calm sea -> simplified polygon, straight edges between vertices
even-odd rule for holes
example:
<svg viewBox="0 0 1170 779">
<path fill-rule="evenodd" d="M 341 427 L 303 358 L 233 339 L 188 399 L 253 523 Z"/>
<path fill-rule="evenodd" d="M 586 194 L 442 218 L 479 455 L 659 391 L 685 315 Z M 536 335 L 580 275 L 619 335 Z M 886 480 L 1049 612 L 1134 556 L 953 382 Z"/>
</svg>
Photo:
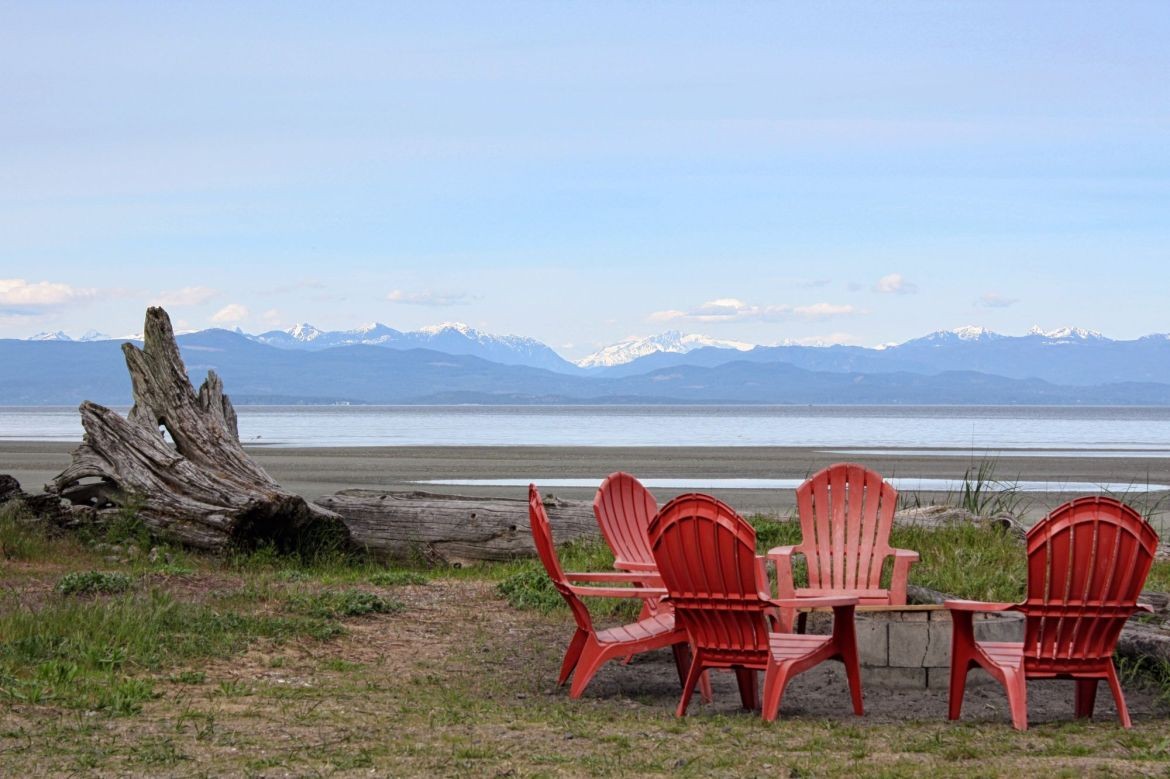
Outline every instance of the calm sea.
<svg viewBox="0 0 1170 779">
<path fill-rule="evenodd" d="M 241 438 L 246 443 L 306 447 L 343 446 L 460 445 L 669 446 L 805 446 L 842 450 L 891 448 L 929 450 L 947 448 L 978 452 L 1023 449 L 1057 450 L 1038 454 L 1146 455 L 1170 457 L 1170 408 L 1098 407 L 1065 407 L 651 406 L 472 406 L 442 407 L 364 406 L 290 407 L 244 406 L 237 408 Z M 76 408 L 0 407 L 0 440 L 80 440 L 82 430 Z"/>
</svg>

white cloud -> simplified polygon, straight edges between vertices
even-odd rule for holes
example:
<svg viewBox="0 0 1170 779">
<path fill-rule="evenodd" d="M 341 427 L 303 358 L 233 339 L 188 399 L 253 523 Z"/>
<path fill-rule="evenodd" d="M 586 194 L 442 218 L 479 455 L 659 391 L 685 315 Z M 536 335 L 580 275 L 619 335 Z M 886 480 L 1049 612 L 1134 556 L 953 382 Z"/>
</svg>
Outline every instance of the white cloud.
<svg viewBox="0 0 1170 779">
<path fill-rule="evenodd" d="M 218 324 L 235 324 L 240 322 L 247 318 L 249 314 L 248 310 L 244 305 L 233 303 L 222 308 L 210 317 L 212 322 Z"/>
<path fill-rule="evenodd" d="M 87 302 L 96 296 L 97 290 L 75 288 L 67 284 L 42 281 L 31 283 L 23 279 L 0 279 L 0 314 L 15 316 L 33 316 L 74 304 Z"/>
<path fill-rule="evenodd" d="M 676 320 L 701 323 L 744 322 L 750 321 L 769 322 L 797 319 L 822 319 L 837 316 L 846 316 L 860 313 L 854 306 L 823 303 L 802 306 L 780 305 L 763 306 L 753 305 L 734 298 L 722 298 L 706 302 L 688 311 L 668 310 L 651 313 L 648 318 L 651 322 L 667 322 Z"/>
<path fill-rule="evenodd" d="M 982 295 L 976 303 L 977 306 L 992 308 L 1006 308 L 1011 306 L 1019 301 L 1015 298 L 1007 298 L 997 293 L 992 292 Z"/>
<path fill-rule="evenodd" d="M 906 281 L 901 273 L 893 273 L 882 277 L 873 287 L 873 291 L 883 294 L 913 294 L 917 292 L 917 286 L 910 282 Z"/>
<path fill-rule="evenodd" d="M 165 291 L 158 294 L 153 303 L 154 305 L 169 306 L 189 306 L 200 305 L 208 302 L 220 294 L 218 290 L 202 286 L 189 286 L 177 290 Z"/>
<path fill-rule="evenodd" d="M 847 304 L 843 305 L 824 303 L 820 303 L 807 306 L 797 307 L 793 309 L 794 313 L 803 318 L 818 319 L 836 316 L 846 316 L 858 313 L 857 309 L 853 306 Z"/>
<path fill-rule="evenodd" d="M 444 307 L 468 304 L 476 298 L 466 293 L 453 293 L 429 291 L 413 292 L 407 292 L 397 289 L 390 292 L 386 297 L 388 301 L 396 303 L 436 307 Z"/>
</svg>

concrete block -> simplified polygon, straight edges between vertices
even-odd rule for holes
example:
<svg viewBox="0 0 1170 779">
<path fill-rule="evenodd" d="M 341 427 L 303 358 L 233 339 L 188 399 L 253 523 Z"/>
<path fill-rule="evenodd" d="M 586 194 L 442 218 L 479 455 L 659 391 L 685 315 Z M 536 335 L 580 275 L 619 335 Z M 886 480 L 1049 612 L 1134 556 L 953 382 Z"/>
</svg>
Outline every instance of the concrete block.
<svg viewBox="0 0 1170 779">
<path fill-rule="evenodd" d="M 977 620 L 974 624 L 974 629 L 976 640 L 981 641 L 1023 641 L 1024 627 L 1023 615 L 1013 614 L 981 620 Z"/>
<path fill-rule="evenodd" d="M 923 661 L 924 666 L 930 668 L 948 668 L 950 663 L 952 635 L 952 622 L 948 621 L 930 621 L 927 632 L 928 638 L 927 647 Z"/>
<path fill-rule="evenodd" d="M 929 643 L 929 622 L 890 622 L 889 627 L 889 666 L 899 668 L 923 668 Z"/>
<path fill-rule="evenodd" d="M 856 630 L 859 658 L 862 666 L 879 666 L 884 667 L 889 664 L 888 623 L 884 621 L 858 620 L 856 624 Z"/>
</svg>

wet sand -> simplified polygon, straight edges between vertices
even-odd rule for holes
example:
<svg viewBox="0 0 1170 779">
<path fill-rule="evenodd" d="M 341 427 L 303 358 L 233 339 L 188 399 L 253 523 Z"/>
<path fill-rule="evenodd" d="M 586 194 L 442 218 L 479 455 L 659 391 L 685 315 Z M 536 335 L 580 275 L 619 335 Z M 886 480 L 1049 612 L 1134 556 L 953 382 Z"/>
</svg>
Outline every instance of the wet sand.
<svg viewBox="0 0 1170 779">
<path fill-rule="evenodd" d="M 419 481 L 433 479 L 522 479 L 536 481 L 558 478 L 601 478 L 614 470 L 624 470 L 643 478 L 802 478 L 833 462 L 858 461 L 889 477 L 962 479 L 967 468 L 977 468 L 981 455 L 958 449 L 947 455 L 893 451 L 842 454 L 839 450 L 792 447 L 420 447 L 314 448 L 247 447 L 249 452 L 281 485 L 310 499 L 350 488 L 427 491 L 469 495 L 524 496 L 523 487 L 418 485 Z M 995 477 L 1006 480 L 1105 482 L 1140 485 L 1147 483 L 1170 484 L 1170 459 L 1138 456 L 1086 457 L 1057 454 L 1052 456 L 1001 455 L 996 461 Z M 68 464 L 75 442 L 0 442 L 0 473 L 13 474 L 27 491 L 37 491 Z M 787 516 L 794 508 L 794 491 L 782 489 L 709 490 L 742 512 Z M 1027 493 L 1027 515 L 1035 519 L 1074 493 Z M 543 490 L 565 498 L 591 500 L 594 489 L 551 487 Z M 1168 493 L 1133 493 L 1128 497 L 1137 504 L 1152 502 Z M 940 493 L 920 493 L 921 503 L 941 502 L 948 496 Z M 686 490 L 655 489 L 660 501 Z"/>
</svg>

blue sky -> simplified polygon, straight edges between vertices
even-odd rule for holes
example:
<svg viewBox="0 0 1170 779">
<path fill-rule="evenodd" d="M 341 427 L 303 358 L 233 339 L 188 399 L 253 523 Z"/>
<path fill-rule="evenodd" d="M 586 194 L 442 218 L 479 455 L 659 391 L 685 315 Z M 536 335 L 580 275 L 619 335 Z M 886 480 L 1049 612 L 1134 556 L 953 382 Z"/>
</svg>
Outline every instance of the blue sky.
<svg viewBox="0 0 1170 779">
<path fill-rule="evenodd" d="M 787 340 L 877 345 L 972 323 L 1015 335 L 1032 326 L 1080 325 L 1122 339 L 1170 329 L 1170 4 L 1162 3 L 319 3 L 30 3 L 0 5 L 0 336 L 24 338 L 41 330 L 138 332 L 145 306 L 162 302 L 179 327 L 238 326 L 251 333 L 307 321 L 325 329 L 349 329 L 377 320 L 403 330 L 454 319 L 494 332 L 530 335 L 575 358 L 621 338 L 673 329 L 765 344 Z"/>
</svg>

